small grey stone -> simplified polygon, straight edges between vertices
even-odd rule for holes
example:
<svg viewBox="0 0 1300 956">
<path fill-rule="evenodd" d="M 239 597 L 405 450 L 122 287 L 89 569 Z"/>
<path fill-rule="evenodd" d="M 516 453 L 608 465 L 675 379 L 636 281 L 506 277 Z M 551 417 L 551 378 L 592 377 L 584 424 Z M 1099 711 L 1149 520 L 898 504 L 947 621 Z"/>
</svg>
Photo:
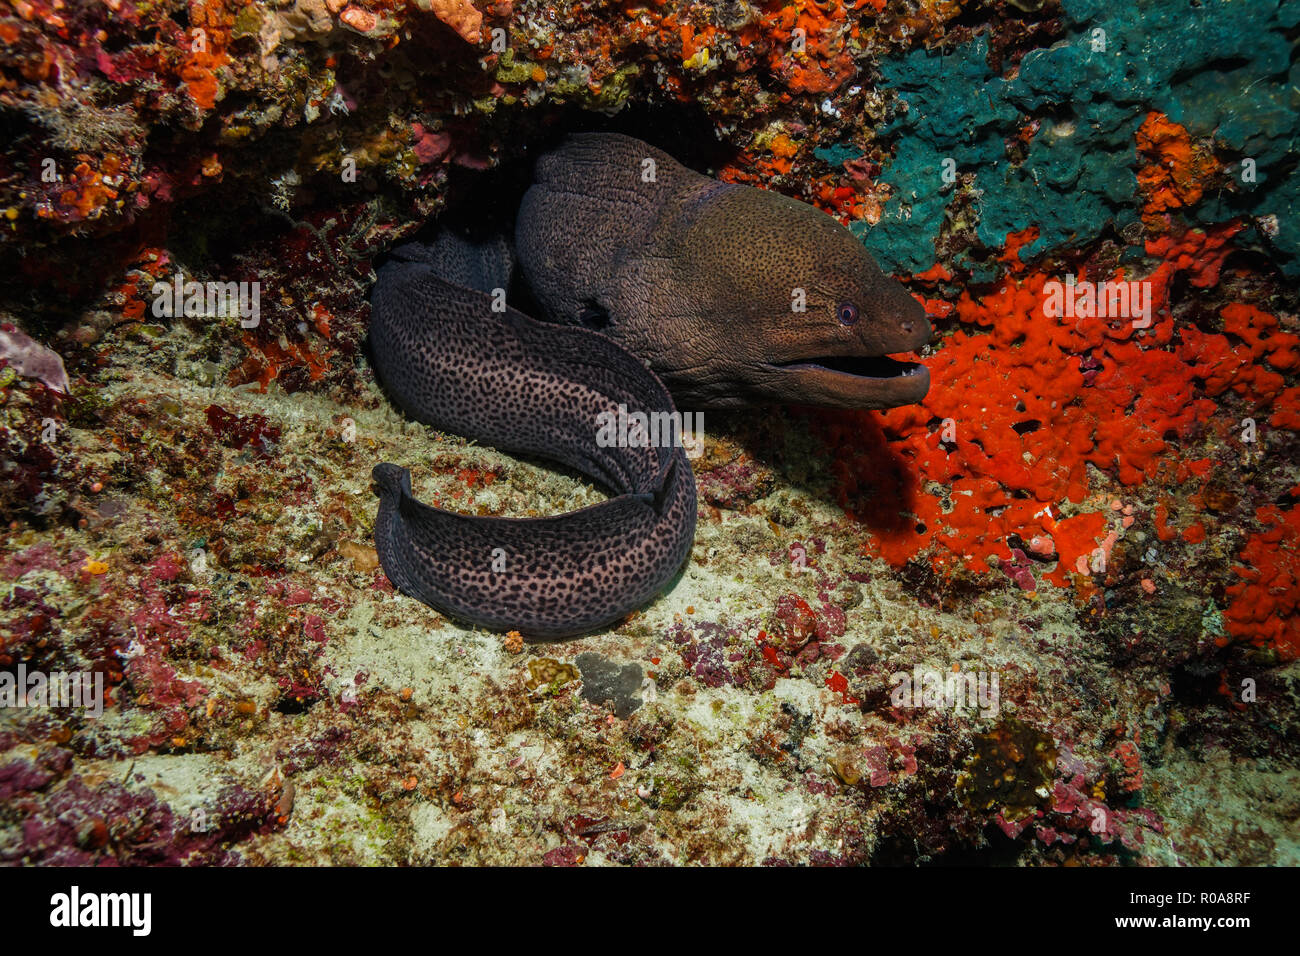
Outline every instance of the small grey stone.
<svg viewBox="0 0 1300 956">
<path fill-rule="evenodd" d="M 597 654 L 587 652 L 578 655 L 574 662 L 581 673 L 583 682 L 581 697 L 599 706 L 608 702 L 612 703 L 615 715 L 625 720 L 643 704 L 639 694 L 643 679 L 642 667 L 634 662 L 620 665 Z"/>
</svg>

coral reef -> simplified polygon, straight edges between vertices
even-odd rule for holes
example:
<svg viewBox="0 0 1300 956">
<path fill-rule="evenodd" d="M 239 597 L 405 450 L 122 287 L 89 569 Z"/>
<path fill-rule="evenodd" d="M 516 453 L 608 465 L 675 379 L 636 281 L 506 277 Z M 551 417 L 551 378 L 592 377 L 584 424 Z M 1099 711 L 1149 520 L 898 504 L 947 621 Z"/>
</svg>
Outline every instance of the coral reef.
<svg viewBox="0 0 1300 956">
<path fill-rule="evenodd" d="M 910 864 L 932 862 L 1110 865 L 1300 863 L 1296 837 L 1300 458 L 1300 177 L 1292 148 L 1300 106 L 1296 0 L 1114 6 L 1095 0 L 743 0 L 736 2 L 557 0 L 160 0 L 0 1 L 0 109 L 7 133 L 0 178 L 0 860 L 13 864 Z M 410 466 L 422 499 L 473 514 L 528 516 L 572 510 L 602 499 L 579 481 L 401 420 L 380 391 L 365 359 L 366 298 L 377 259 L 436 215 L 488 193 L 479 220 L 511 207 L 532 156 L 568 129 L 600 127 L 639 134 L 722 179 L 783 191 L 836 215 L 927 305 L 938 334 L 923 355 L 934 384 L 923 404 L 878 414 L 793 409 L 708 415 L 693 556 L 671 591 L 609 632 L 551 646 L 463 629 L 393 591 L 373 553 L 370 467 L 382 459 Z M 102 686 L 103 713 L 5 698 L 6 677 L 88 673 Z"/>
</svg>

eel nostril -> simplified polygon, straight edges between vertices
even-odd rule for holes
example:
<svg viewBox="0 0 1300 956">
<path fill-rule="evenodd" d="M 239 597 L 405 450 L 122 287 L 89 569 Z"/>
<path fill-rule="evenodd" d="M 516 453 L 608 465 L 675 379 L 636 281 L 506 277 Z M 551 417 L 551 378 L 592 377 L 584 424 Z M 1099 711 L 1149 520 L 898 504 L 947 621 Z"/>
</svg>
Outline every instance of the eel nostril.
<svg viewBox="0 0 1300 956">
<path fill-rule="evenodd" d="M 912 320 L 906 320 L 901 323 L 901 327 L 904 332 L 909 334 L 913 332 L 917 324 Z"/>
</svg>

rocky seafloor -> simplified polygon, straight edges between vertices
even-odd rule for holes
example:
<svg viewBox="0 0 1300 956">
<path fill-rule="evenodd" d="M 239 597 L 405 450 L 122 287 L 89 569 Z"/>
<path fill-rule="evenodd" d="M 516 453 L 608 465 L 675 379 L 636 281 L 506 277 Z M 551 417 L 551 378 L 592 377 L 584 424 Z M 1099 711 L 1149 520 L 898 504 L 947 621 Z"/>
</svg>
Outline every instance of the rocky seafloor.
<svg viewBox="0 0 1300 956">
<path fill-rule="evenodd" d="M 0 701 L 6 674 L 90 672 L 103 678 L 105 709 L 0 706 L 0 861 L 10 864 L 759 864 L 1282 865 L 1299 863 L 1300 496 L 1300 180 L 1295 151 L 1300 101 L 1300 2 L 1221 0 L 1110 5 L 1093 0 L 842 0 L 748 3 L 397 0 L 0 0 L 0 508 Z M 937 334 L 923 355 L 934 384 L 923 404 L 875 414 L 798 408 L 705 414 L 706 453 L 694 461 L 701 514 L 692 557 L 667 594 L 604 634 L 550 645 L 461 627 L 391 588 L 372 549 L 374 463 L 409 466 L 421 500 L 481 515 L 557 515 L 603 497 L 576 479 L 404 420 L 378 389 L 363 347 L 375 260 L 449 206 L 509 206 L 533 156 L 569 129 L 631 131 L 721 179 L 783 191 L 836 215 L 929 309 Z M 1055 288 L 1119 280 L 1143 283 L 1152 300 L 1147 319 L 1044 310 Z M 259 283 L 259 322 L 202 303 L 162 316 L 155 287 L 183 281 Z"/>
</svg>

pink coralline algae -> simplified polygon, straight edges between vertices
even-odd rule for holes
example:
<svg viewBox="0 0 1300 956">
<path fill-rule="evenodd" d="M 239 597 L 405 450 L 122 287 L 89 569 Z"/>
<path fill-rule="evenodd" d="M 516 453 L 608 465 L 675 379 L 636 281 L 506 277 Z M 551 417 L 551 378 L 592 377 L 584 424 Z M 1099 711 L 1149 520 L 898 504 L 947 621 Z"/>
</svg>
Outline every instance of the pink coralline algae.
<svg viewBox="0 0 1300 956">
<path fill-rule="evenodd" d="M 48 543 L 40 543 L 9 556 L 0 569 L 4 578 L 10 581 L 17 581 L 33 571 L 54 571 L 66 579 L 74 579 L 84 564 L 86 555 L 84 551 L 78 550 L 72 552 L 65 558 Z"/>
<path fill-rule="evenodd" d="M 417 159 L 424 164 L 430 164 L 435 162 L 448 152 L 451 146 L 451 138 L 449 134 L 441 132 L 435 132 L 427 129 L 421 124 L 415 123 L 411 125 L 414 138 L 412 149 Z"/>
<path fill-rule="evenodd" d="M 92 786 L 75 774 L 60 784 L 52 782 L 67 769 L 39 770 L 22 761 L 0 766 L 0 798 L 11 807 L 28 810 L 18 842 L 0 847 L 0 859 L 10 864 L 76 866 L 123 865 L 131 866 L 230 865 L 241 861 L 230 845 L 257 833 L 268 833 L 281 826 L 270 794 L 258 793 L 233 785 L 221 789 L 211 808 L 200 815 L 178 813 L 147 790 L 133 790 L 115 782 Z"/>
<path fill-rule="evenodd" d="M 801 650 L 814 636 L 817 630 L 817 617 L 807 602 L 791 593 L 778 598 L 772 619 L 766 630 L 767 640 L 778 649 L 790 654 L 794 654 Z"/>
<path fill-rule="evenodd" d="M 151 732 L 133 741 L 136 752 L 142 753 L 150 747 L 185 740 L 183 734 L 191 721 L 190 710 L 207 698 L 208 690 L 201 681 L 181 677 L 167 658 L 170 648 L 188 640 L 191 627 L 210 616 L 210 596 L 206 593 L 174 583 L 178 560 L 173 556 L 155 561 L 150 573 L 141 577 L 139 587 L 145 602 L 130 613 L 131 641 L 123 654 L 125 661 L 123 672 L 135 692 L 134 705 L 155 712 L 156 718 Z"/>
<path fill-rule="evenodd" d="M 206 412 L 209 425 L 220 441 L 236 449 L 249 447 L 263 457 L 270 457 L 272 446 L 280 440 L 280 428 L 270 423 L 264 416 L 256 414 L 245 416 L 236 415 L 217 405 L 210 405 Z"/>
<path fill-rule="evenodd" d="M 1028 816 L 1010 818 L 1000 809 L 992 821 L 1009 837 L 1014 839 L 1031 828 L 1036 839 L 1049 847 L 1055 844 L 1070 845 L 1086 840 L 1101 846 L 1116 845 L 1132 852 L 1141 848 L 1148 833 L 1163 834 L 1165 825 L 1157 813 L 1141 807 L 1116 807 L 1107 803 L 1089 791 L 1088 779 L 1098 779 L 1105 775 L 1074 754 L 1070 747 L 1062 747 L 1057 768 L 1059 775 L 1052 784 L 1049 804 Z"/>
<path fill-rule="evenodd" d="M 553 849 L 544 854 L 541 864 L 545 866 L 568 867 L 578 866 L 583 863 L 588 852 L 587 848 L 581 845 L 565 845 Z"/>
<path fill-rule="evenodd" d="M 703 621 L 688 625 L 684 623 L 675 625 L 668 635 L 680 654 L 689 674 L 702 684 L 709 687 L 753 685 L 769 689 L 775 682 L 776 672 L 763 659 L 752 641 L 713 622 Z"/>
<path fill-rule="evenodd" d="M 1036 589 L 1037 583 L 1033 573 L 1033 564 L 1027 558 L 1024 551 L 1018 548 L 1011 548 L 1011 561 L 1004 563 L 1002 569 L 1014 582 L 1021 590 L 1032 591 Z"/>
<path fill-rule="evenodd" d="M 0 327 L 0 360 L 20 376 L 39 380 L 51 389 L 65 393 L 69 392 L 69 381 L 61 356 L 37 342 L 11 324 L 3 323 Z"/>
</svg>

